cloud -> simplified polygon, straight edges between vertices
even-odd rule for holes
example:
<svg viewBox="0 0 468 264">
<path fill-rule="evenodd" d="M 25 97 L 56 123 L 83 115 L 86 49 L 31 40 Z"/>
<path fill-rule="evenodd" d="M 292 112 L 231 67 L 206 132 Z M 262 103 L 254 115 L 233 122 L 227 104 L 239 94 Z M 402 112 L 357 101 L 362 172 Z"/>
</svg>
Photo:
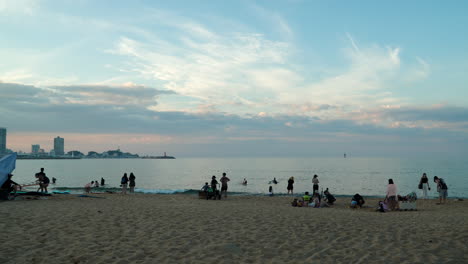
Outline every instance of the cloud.
<svg viewBox="0 0 468 264">
<path fill-rule="evenodd" d="M 0 14 L 21 14 L 32 15 L 37 9 L 39 5 L 37 0 L 0 0 Z"/>
</svg>

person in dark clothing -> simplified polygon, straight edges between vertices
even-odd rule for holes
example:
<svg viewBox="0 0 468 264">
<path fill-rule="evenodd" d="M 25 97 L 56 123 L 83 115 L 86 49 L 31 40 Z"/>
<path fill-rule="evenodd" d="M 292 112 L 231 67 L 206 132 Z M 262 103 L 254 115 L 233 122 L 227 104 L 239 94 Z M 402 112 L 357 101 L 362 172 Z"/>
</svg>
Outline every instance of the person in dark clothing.
<svg viewBox="0 0 468 264">
<path fill-rule="evenodd" d="M 325 199 L 324 199 L 329 205 L 333 205 L 333 204 L 336 200 L 336 198 L 332 195 L 331 194 L 328 189 L 328 188 L 324 191 Z"/>
<path fill-rule="evenodd" d="M 133 173 L 134 172 L 131 172 L 129 177 L 129 181 L 130 193 L 134 193 L 134 189 L 136 184 L 135 185 L 135 180 L 136 178 Z"/>
<path fill-rule="evenodd" d="M 52 183 L 55 184 L 57 179 L 54 177 L 52 179 Z"/>
<path fill-rule="evenodd" d="M 217 190 L 218 181 L 216 180 L 216 176 L 213 175 L 212 178 L 211 182 L 211 186 L 214 192 L 215 191 Z"/>
<path fill-rule="evenodd" d="M 46 194 L 48 192 L 47 188 L 50 182 L 50 179 L 44 174 L 42 182 L 42 186 Z"/>
<path fill-rule="evenodd" d="M 351 208 L 357 208 L 359 205 L 360 209 L 364 204 L 365 202 L 362 196 L 358 194 L 356 194 L 352 197 L 351 204 Z"/>
<path fill-rule="evenodd" d="M 127 192 L 128 179 L 127 173 L 124 173 L 123 177 L 121 178 L 122 194 L 126 194 Z"/>
<path fill-rule="evenodd" d="M 289 195 L 290 193 L 293 194 L 293 187 L 294 181 L 294 177 L 290 177 L 288 180 L 288 182 L 287 189 Z"/>
<path fill-rule="evenodd" d="M 448 195 L 448 189 L 447 185 L 444 180 L 444 179 L 437 177 L 439 176 L 434 176 L 434 182 L 435 182 L 437 186 L 437 190 L 439 193 L 439 204 L 445 203 Z"/>
<path fill-rule="evenodd" d="M 38 179 L 36 180 L 39 185 L 39 189 L 38 187 L 37 192 L 41 191 L 42 193 L 44 190 L 43 181 L 45 176 L 47 175 L 44 172 L 44 168 L 42 168 L 41 167 L 40 172 L 36 173 L 35 176 Z"/>
<path fill-rule="evenodd" d="M 7 180 L 4 182 L 0 188 L 1 189 L 7 190 L 8 193 L 15 192 L 21 189 L 21 186 L 17 183 L 12 180 L 11 179 L 13 175 L 12 174 L 8 174 Z"/>
<path fill-rule="evenodd" d="M 104 186 L 105 185 L 105 181 L 104 178 L 101 178 L 101 186 Z"/>
</svg>

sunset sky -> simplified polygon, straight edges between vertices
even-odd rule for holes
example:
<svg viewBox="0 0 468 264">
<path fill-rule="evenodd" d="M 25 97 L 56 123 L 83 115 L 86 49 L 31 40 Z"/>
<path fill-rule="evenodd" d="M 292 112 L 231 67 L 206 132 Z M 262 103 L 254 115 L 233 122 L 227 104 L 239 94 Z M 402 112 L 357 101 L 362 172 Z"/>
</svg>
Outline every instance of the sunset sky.
<svg viewBox="0 0 468 264">
<path fill-rule="evenodd" d="M 65 150 L 100 151 L 117 148 L 139 154 L 160 154 L 165 151 L 178 157 L 217 156 L 342 156 L 345 151 L 351 156 L 459 155 L 468 154 L 468 11 L 468 1 L 308 1 L 294 0 L 272 1 L 185 1 L 0 0 L 0 126 L 8 129 L 7 148 L 31 152 L 31 144 L 39 144 L 48 152 L 53 146 L 53 137 L 65 137 Z"/>
</svg>

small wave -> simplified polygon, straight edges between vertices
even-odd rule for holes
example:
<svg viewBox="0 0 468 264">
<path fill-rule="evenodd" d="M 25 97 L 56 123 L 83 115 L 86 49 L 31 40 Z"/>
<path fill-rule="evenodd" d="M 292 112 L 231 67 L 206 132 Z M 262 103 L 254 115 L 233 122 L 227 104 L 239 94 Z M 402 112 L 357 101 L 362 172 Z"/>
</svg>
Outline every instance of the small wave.
<svg viewBox="0 0 468 264">
<path fill-rule="evenodd" d="M 173 190 L 169 189 L 143 189 L 137 188 L 136 187 L 135 192 L 139 193 L 152 194 L 168 194 L 187 193 L 195 193 L 196 191 L 197 190 L 185 189 L 177 189 Z"/>
</svg>

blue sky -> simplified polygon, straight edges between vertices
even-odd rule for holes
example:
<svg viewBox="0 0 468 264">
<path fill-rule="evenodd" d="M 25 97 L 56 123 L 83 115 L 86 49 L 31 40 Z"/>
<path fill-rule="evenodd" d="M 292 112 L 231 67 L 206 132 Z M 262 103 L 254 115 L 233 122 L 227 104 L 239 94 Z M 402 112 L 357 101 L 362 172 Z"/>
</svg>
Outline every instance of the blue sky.
<svg viewBox="0 0 468 264">
<path fill-rule="evenodd" d="M 0 126 L 9 128 L 8 147 L 29 152 L 31 144 L 41 144 L 46 150 L 51 148 L 53 136 L 60 135 L 66 139 L 66 150 L 104 150 L 118 146 L 123 149 L 144 154 L 153 154 L 168 151 L 184 156 L 292 155 L 302 156 L 333 155 L 352 151 L 356 156 L 421 154 L 454 155 L 465 153 L 468 146 L 468 66 L 467 3 L 460 1 L 394 1 L 386 3 L 371 1 L 85 1 L 0 0 Z"/>
</svg>

